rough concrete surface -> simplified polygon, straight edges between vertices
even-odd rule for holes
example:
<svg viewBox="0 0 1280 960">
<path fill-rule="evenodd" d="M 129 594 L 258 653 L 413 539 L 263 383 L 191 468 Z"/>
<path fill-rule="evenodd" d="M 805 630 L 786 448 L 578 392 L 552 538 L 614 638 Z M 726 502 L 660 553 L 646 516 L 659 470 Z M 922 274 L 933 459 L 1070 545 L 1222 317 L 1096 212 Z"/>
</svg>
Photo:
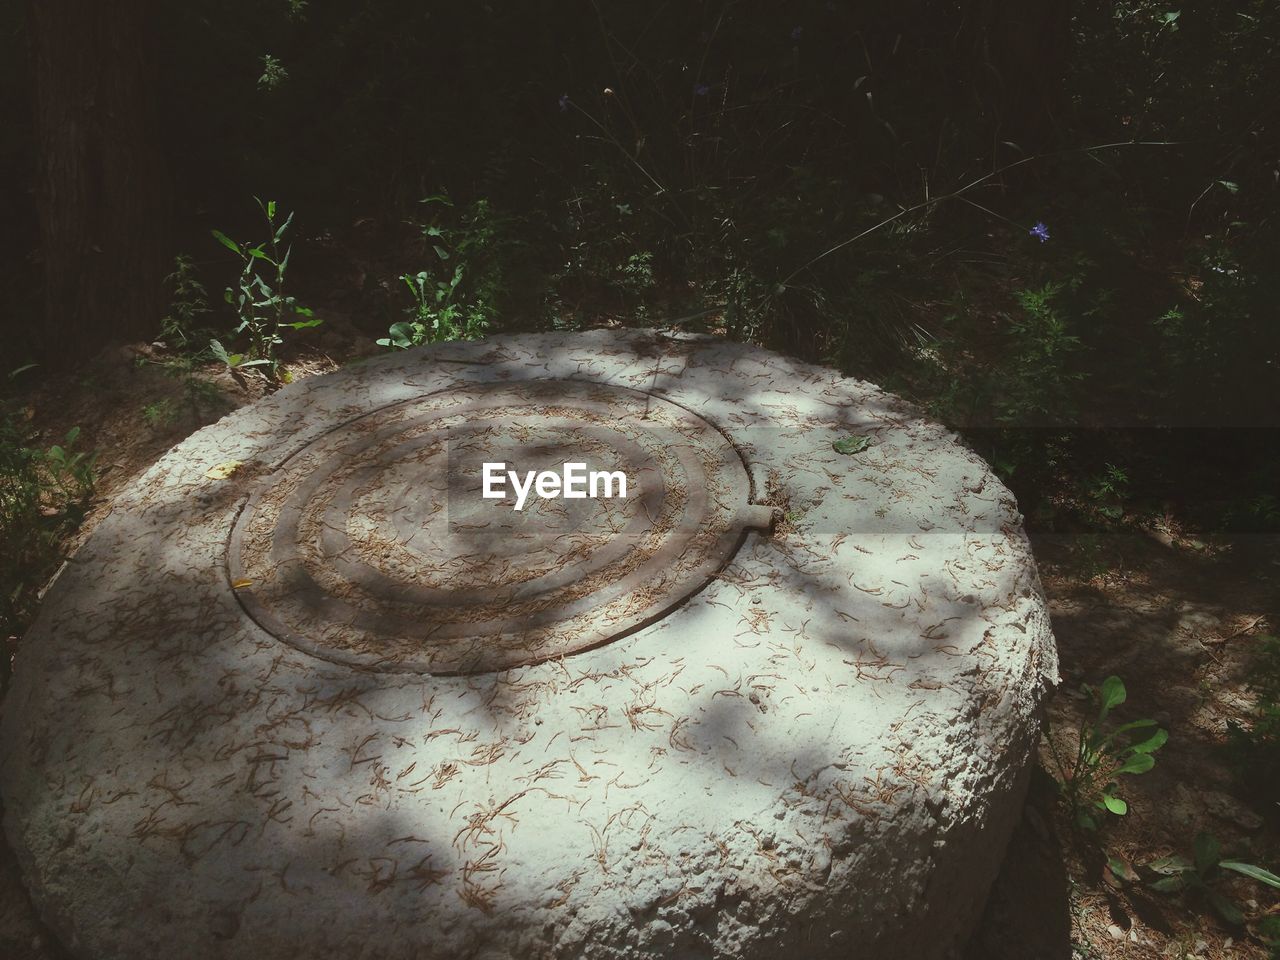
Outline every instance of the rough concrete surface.
<svg viewBox="0 0 1280 960">
<path fill-rule="evenodd" d="M 20 653 L 0 732 L 5 823 L 40 911 L 77 956 L 99 960 L 162 958 L 776 957 L 943 958 L 957 950 L 978 918 L 1021 805 L 1043 697 L 1057 675 L 1049 620 L 1014 501 L 981 460 L 909 406 L 873 386 L 745 346 L 695 338 L 599 331 L 499 338 L 402 352 L 293 385 L 188 437 L 127 490 L 53 586 Z M 328 470 L 346 454 L 323 444 L 334 428 L 429 395 L 537 380 L 569 380 L 653 393 L 721 430 L 743 456 L 753 503 L 776 505 L 781 520 L 771 533 L 742 522 L 737 551 L 649 622 L 593 647 L 506 669 L 432 674 L 429 662 L 355 663 L 275 637 L 249 615 L 227 546 L 247 500 L 292 460 L 326 448 Z M 374 528 L 412 538 L 415 475 L 403 452 L 398 444 L 347 485 L 343 510 L 286 519 L 316 581 L 315 630 L 359 616 L 372 581 L 396 604 L 394 582 L 415 583 L 412 551 L 351 558 L 351 548 Z M 359 625 L 363 644 L 404 643 L 413 611 Z M 520 579 L 519 548 L 495 545 L 517 573 L 491 581 L 495 591 Z M 851 435 L 870 437 L 866 450 L 846 456 L 831 445 Z M 382 515 L 364 502 L 405 507 L 411 520 Z M 457 492 L 445 504 L 485 523 Z M 494 518 L 511 514 L 511 502 L 487 501 Z M 607 556 L 592 570 L 627 572 Z M 317 527 L 341 527 L 337 547 Z M 621 442 L 597 437 L 601 457 Z M 211 467 L 241 462 L 227 478 Z"/>
</svg>

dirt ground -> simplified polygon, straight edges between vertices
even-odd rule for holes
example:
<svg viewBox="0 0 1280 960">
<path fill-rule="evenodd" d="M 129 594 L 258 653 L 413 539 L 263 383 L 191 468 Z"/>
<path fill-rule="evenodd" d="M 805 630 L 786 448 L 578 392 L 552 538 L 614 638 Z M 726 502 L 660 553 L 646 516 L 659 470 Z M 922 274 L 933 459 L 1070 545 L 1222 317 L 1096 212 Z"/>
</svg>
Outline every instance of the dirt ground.
<svg viewBox="0 0 1280 960">
<path fill-rule="evenodd" d="M 1032 535 L 1059 645 L 1063 683 L 1048 710 L 1052 731 L 1073 731 L 1088 705 L 1077 693 L 1080 684 L 1119 674 L 1129 690 L 1128 702 L 1116 711 L 1117 722 L 1151 716 L 1171 733 L 1153 771 L 1127 779 L 1123 792 L 1131 810 L 1095 833 L 1080 834 L 1057 801 L 1051 753 L 1043 747 L 1029 799 L 983 921 L 965 960 L 1048 960 L 1158 957 L 1265 958 L 1269 952 L 1248 930 L 1225 927 L 1202 903 L 1125 884 L 1105 868 L 1109 856 L 1136 866 L 1187 848 L 1198 831 L 1207 829 L 1243 859 L 1275 869 L 1280 863 L 1280 816 L 1239 793 L 1222 754 L 1227 720 L 1246 718 L 1251 704 L 1247 686 L 1250 656 L 1261 634 L 1277 630 L 1280 601 L 1280 542 L 1258 538 L 1208 546 L 1165 528 L 1092 541 L 1088 574 L 1081 571 L 1079 541 L 1064 536 Z M 79 376 L 49 385 L 31 398 L 33 419 L 50 443 L 79 424 L 84 447 L 99 450 L 99 489 L 92 511 L 75 539 L 81 541 L 111 506 L 113 495 L 191 430 L 262 394 L 262 384 L 208 367 L 198 376 L 213 387 L 192 407 L 183 381 L 159 363 L 165 352 L 148 344 L 110 350 Z M 47 960 L 66 956 L 34 915 L 9 849 L 0 846 L 0 958 Z M 376 350 L 371 337 L 330 309 L 326 326 L 292 357 L 287 367 L 294 377 L 310 376 Z M 1241 878 L 1226 886 L 1252 919 L 1280 909 L 1280 892 Z"/>
<path fill-rule="evenodd" d="M 1105 575 L 1083 578 L 1069 538 L 1032 536 L 1059 646 L 1063 683 L 1049 707 L 1050 732 L 1074 732 L 1089 704 L 1076 693 L 1082 681 L 1096 683 L 1113 673 L 1125 679 L 1129 700 L 1116 710 L 1116 722 L 1151 717 L 1171 734 L 1152 771 L 1125 780 L 1122 791 L 1131 808 L 1125 817 L 1112 817 L 1096 835 L 1076 830 L 1057 799 L 1052 753 L 1044 746 L 1028 803 L 968 959 L 1197 957 L 1265 958 L 1269 951 L 1246 930 L 1228 928 L 1202 903 L 1125 884 L 1106 868 L 1109 856 L 1135 867 L 1167 854 L 1188 854 L 1193 838 L 1203 829 L 1219 839 L 1224 849 L 1260 866 L 1274 867 L 1280 852 L 1275 804 L 1269 811 L 1241 794 L 1222 753 L 1228 720 L 1245 720 L 1252 705 L 1246 685 L 1257 637 L 1275 623 L 1280 568 L 1275 538 L 1243 540 L 1211 552 L 1158 532 L 1153 536 L 1114 536 L 1104 543 L 1112 568 Z M 1280 898 L 1274 890 L 1242 878 L 1224 886 L 1252 917 L 1280 910 Z"/>
</svg>

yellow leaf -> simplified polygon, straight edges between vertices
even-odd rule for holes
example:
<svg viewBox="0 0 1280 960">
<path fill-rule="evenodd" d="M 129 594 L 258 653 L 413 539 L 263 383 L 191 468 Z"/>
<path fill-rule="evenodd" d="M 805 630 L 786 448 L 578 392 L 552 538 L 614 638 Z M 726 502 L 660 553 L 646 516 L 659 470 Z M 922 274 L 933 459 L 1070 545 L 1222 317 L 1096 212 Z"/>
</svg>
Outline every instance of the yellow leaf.
<svg viewBox="0 0 1280 960">
<path fill-rule="evenodd" d="M 243 465 L 241 461 L 236 460 L 232 460 L 215 465 L 205 472 L 205 477 L 217 480 L 226 479 L 230 477 Z"/>
<path fill-rule="evenodd" d="M 232 584 L 233 589 L 240 589 L 252 585 L 253 581 L 250 579 L 241 578 L 234 581 Z"/>
</svg>

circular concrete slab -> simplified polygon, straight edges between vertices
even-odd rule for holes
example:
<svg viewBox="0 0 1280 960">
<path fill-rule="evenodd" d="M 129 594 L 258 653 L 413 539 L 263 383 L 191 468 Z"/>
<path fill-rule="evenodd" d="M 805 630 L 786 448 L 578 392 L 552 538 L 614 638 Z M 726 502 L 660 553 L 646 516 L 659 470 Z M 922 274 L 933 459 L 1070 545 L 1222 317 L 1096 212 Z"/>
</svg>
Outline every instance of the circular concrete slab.
<svg viewBox="0 0 1280 960">
<path fill-rule="evenodd" d="M 743 459 L 727 438 L 700 417 L 654 394 L 573 380 L 541 380 L 517 384 L 479 384 L 435 393 L 374 410 L 334 428 L 258 481 L 233 530 L 228 557 L 230 580 L 247 612 L 270 633 L 316 655 L 356 665 L 442 674 L 495 670 L 538 662 L 590 648 L 651 621 L 704 585 L 736 551 L 746 525 L 768 528 L 772 511 L 750 503 L 750 481 Z M 573 498 L 542 498 L 532 489 L 522 498 L 507 475 L 562 471 L 566 463 L 582 463 L 582 481 Z M 502 506 L 484 497 L 484 463 L 501 464 Z M 609 475 L 592 486 L 586 464 Z"/>
<path fill-rule="evenodd" d="M 79 957 L 91 958 L 771 957 L 943 958 L 975 923 L 1020 806 L 1043 694 L 1057 676 L 1049 622 L 1015 504 L 986 466 L 939 427 L 877 388 L 749 347 L 696 338 L 602 331 L 504 338 L 409 351 L 296 384 L 191 436 L 126 491 L 50 591 L 20 656 L 0 729 L 6 825 L 42 914 Z M 483 496 L 483 464 L 499 462 L 521 477 L 574 462 L 629 478 L 627 496 L 578 498 Z"/>
</svg>

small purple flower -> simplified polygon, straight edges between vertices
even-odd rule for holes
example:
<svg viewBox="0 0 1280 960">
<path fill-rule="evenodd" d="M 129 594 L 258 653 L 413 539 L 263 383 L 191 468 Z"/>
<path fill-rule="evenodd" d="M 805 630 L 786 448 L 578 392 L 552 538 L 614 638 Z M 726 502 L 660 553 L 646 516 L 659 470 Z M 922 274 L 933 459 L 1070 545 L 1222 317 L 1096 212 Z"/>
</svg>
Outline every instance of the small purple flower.
<svg viewBox="0 0 1280 960">
<path fill-rule="evenodd" d="M 570 101 L 567 94 L 562 94 L 558 100 L 558 105 L 561 112 L 568 112 Z"/>
<path fill-rule="evenodd" d="M 696 83 L 693 87 L 693 95 L 696 97 L 701 97 L 705 96 L 710 92 L 711 88 L 709 85 L 702 83 Z"/>
<path fill-rule="evenodd" d="M 1028 231 L 1031 235 L 1036 237 L 1043 243 L 1050 239 L 1050 235 L 1047 226 L 1042 222 L 1038 222 Z"/>
<path fill-rule="evenodd" d="M 795 26 L 791 32 L 790 36 L 793 41 L 798 41 L 802 38 L 803 32 L 803 26 Z"/>
</svg>

